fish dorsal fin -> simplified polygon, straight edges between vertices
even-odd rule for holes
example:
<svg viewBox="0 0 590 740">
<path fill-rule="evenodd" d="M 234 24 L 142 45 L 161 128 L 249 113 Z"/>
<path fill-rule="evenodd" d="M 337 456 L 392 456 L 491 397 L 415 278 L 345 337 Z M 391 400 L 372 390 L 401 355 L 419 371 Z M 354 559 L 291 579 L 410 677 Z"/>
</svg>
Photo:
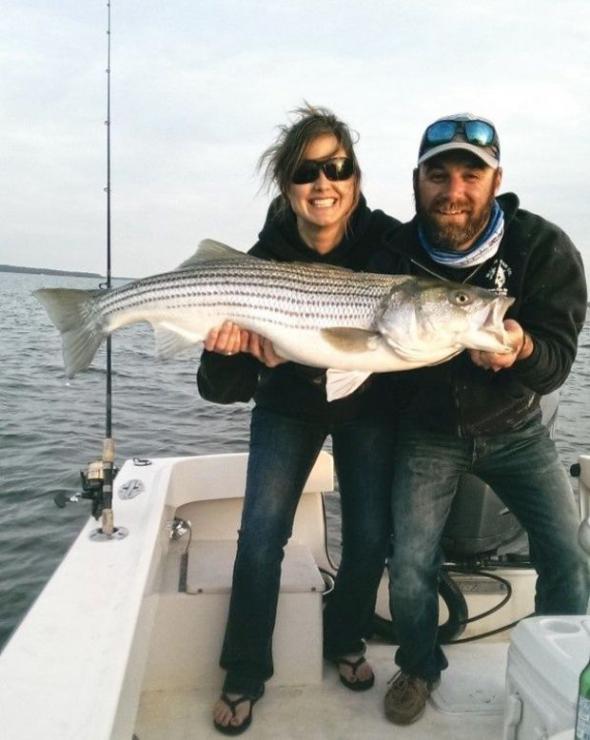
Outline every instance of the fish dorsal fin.
<svg viewBox="0 0 590 740">
<path fill-rule="evenodd" d="M 373 351 L 377 349 L 381 337 L 378 333 L 361 329 L 336 327 L 330 328 L 322 329 L 320 333 L 327 342 L 336 349 L 347 352 L 357 353 L 358 352 Z"/>
<path fill-rule="evenodd" d="M 235 259 L 237 258 L 249 261 L 257 259 L 218 241 L 206 239 L 200 242 L 196 252 L 176 269 L 181 270 L 198 265 L 203 262 L 215 260 L 230 259 Z"/>
</svg>

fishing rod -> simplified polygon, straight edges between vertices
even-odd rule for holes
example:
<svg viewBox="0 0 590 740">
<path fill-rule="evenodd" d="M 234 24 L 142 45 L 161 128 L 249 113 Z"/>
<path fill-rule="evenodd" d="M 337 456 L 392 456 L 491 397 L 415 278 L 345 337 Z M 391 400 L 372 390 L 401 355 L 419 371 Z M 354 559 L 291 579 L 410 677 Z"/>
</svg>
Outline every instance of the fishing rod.
<svg viewBox="0 0 590 740">
<path fill-rule="evenodd" d="M 89 464 L 85 470 L 80 471 L 83 493 L 68 497 L 60 492 L 54 499 L 56 504 L 62 509 L 68 502 L 76 502 L 81 498 L 92 499 L 92 514 L 97 520 L 101 518 L 101 527 L 92 534 L 93 539 L 111 539 L 115 534 L 119 537 L 125 536 L 128 531 L 124 528 L 115 528 L 112 505 L 113 481 L 118 471 L 114 464 L 115 448 L 112 432 L 112 352 L 110 334 L 106 340 L 106 381 L 105 414 L 105 436 L 103 442 L 102 459 Z M 107 79 L 106 102 L 106 185 L 104 189 L 106 193 L 106 281 L 98 287 L 108 290 L 112 287 L 111 256 L 111 1 L 107 0 L 107 65 L 106 69 Z"/>
<path fill-rule="evenodd" d="M 105 435 L 102 460 L 103 465 L 102 508 L 101 516 L 102 522 L 102 533 L 108 537 L 112 536 L 114 529 L 114 523 L 112 507 L 112 484 L 115 476 L 114 465 L 115 446 L 112 436 L 112 388 L 111 335 L 106 339 L 106 362 Z M 107 115 L 105 123 L 106 127 L 107 170 L 106 195 L 106 268 L 106 288 L 110 289 L 112 284 L 111 273 L 111 2 L 107 0 Z"/>
</svg>

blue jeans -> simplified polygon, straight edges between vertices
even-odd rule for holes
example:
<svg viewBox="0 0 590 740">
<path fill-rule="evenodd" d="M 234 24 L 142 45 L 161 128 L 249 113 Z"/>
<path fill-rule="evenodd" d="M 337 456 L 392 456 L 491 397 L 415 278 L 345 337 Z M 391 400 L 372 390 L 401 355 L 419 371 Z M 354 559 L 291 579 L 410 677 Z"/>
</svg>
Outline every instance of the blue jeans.
<svg viewBox="0 0 590 740">
<path fill-rule="evenodd" d="M 272 645 L 284 548 L 291 534 L 295 512 L 305 483 L 328 433 L 332 436 L 334 460 L 339 482 L 342 514 L 342 557 L 334 588 L 324 613 L 325 655 L 332 657 L 364 650 L 363 638 L 373 616 L 377 589 L 383 570 L 391 533 L 389 504 L 393 471 L 393 431 L 391 425 L 376 420 L 362 419 L 331 425 L 284 416 L 256 407 L 252 415 L 250 449 L 244 506 L 239 534 L 228 620 L 220 663 L 227 672 L 223 690 L 257 696 L 273 672 Z"/>
<path fill-rule="evenodd" d="M 586 614 L 590 586 L 587 558 L 577 544 L 578 515 L 572 490 L 567 475 L 559 461 L 555 445 L 540 421 L 535 419 L 519 430 L 486 437 L 462 438 L 423 430 L 407 419 L 399 429 L 392 500 L 394 527 L 394 551 L 390 566 L 390 607 L 394 616 L 399 643 L 395 658 L 397 664 L 407 674 L 434 681 L 448 664 L 437 640 L 438 612 L 438 578 L 442 557 L 440 542 L 461 472 L 473 473 L 490 485 L 501 500 L 517 517 L 529 536 L 531 559 L 538 575 L 536 589 L 535 606 L 537 614 Z"/>
</svg>

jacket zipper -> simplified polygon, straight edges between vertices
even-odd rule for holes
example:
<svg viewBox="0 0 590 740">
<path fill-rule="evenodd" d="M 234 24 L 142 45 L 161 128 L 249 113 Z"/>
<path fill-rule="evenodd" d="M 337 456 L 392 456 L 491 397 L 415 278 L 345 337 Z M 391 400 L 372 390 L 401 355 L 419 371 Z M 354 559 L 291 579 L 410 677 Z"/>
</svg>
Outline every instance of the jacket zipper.
<svg viewBox="0 0 590 740">
<path fill-rule="evenodd" d="M 461 420 L 461 416 L 459 404 L 459 394 L 457 389 L 456 378 L 453 376 L 452 383 L 453 401 L 455 406 L 457 418 L 457 423 L 456 430 L 458 437 L 463 438 L 464 434 L 462 425 Z"/>
</svg>

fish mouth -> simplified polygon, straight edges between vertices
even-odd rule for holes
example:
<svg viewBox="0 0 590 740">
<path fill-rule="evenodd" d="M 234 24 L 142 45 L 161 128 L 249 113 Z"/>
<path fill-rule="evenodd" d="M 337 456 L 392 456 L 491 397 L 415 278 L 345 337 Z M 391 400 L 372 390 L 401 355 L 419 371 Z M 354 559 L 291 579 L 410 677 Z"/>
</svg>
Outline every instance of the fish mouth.
<svg viewBox="0 0 590 740">
<path fill-rule="evenodd" d="M 511 347 L 507 342 L 506 332 L 503 324 L 505 315 L 508 310 L 515 302 L 514 298 L 506 296 L 498 296 L 492 300 L 488 308 L 487 313 L 478 333 L 478 337 L 476 349 L 498 353 L 508 353 L 512 351 Z"/>
</svg>

